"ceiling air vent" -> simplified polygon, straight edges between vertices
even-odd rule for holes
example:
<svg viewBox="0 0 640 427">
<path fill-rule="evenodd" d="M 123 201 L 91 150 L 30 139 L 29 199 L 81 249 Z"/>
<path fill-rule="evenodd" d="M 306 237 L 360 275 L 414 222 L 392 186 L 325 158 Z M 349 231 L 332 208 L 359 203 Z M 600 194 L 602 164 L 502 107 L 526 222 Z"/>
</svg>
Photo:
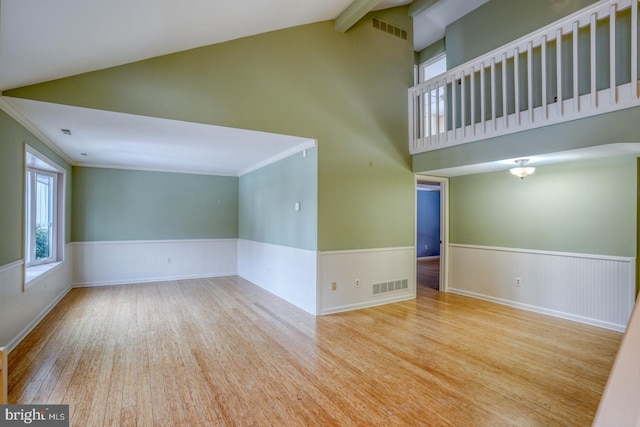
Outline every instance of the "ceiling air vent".
<svg viewBox="0 0 640 427">
<path fill-rule="evenodd" d="M 404 40 L 408 39 L 407 31 L 374 17 L 372 21 L 373 23 L 373 28 L 374 28 L 387 33 L 395 36 Z"/>
</svg>

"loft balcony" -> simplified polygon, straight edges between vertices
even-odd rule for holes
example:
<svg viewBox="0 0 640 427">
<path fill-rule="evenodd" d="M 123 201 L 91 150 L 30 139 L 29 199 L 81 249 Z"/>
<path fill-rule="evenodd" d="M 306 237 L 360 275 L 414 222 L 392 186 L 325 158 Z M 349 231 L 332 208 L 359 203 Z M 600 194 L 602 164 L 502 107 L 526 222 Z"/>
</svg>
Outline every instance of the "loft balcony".
<svg viewBox="0 0 640 427">
<path fill-rule="evenodd" d="M 563 19 L 409 89 L 409 147 L 412 155 L 512 133 L 634 107 L 640 105 L 638 83 L 638 0 L 607 0 L 598 2 Z"/>
</svg>

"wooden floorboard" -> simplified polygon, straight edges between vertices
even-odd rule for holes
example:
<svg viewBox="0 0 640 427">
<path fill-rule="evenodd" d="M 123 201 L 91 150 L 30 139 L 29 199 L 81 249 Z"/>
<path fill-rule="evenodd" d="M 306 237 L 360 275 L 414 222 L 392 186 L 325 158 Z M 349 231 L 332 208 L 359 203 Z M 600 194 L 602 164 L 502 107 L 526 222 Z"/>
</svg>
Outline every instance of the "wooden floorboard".
<svg viewBox="0 0 640 427">
<path fill-rule="evenodd" d="M 519 426 L 590 426 L 622 336 L 615 332 L 456 295 L 441 293 L 421 285 L 416 300 L 334 315 L 314 317 L 240 278 L 233 277 L 131 285 L 73 289 L 9 356 L 9 402 L 14 403 L 69 403 L 72 426 L 81 426 Z"/>
</svg>

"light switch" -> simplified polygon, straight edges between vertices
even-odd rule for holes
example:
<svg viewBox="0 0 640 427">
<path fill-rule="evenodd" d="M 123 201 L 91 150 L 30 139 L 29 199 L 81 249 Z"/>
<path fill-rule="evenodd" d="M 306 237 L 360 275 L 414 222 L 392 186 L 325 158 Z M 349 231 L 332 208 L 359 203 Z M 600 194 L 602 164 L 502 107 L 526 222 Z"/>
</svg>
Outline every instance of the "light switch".
<svg viewBox="0 0 640 427">
<path fill-rule="evenodd" d="M 296 202 L 294 206 L 295 211 L 300 211 L 300 209 L 301 207 L 299 202 Z"/>
</svg>

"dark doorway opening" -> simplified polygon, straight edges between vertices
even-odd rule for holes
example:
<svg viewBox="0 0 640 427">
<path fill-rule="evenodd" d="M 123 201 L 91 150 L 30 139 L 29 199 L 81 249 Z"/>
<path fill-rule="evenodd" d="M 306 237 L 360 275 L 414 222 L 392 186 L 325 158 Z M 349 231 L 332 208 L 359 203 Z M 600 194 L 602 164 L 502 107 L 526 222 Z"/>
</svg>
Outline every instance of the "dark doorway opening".
<svg viewBox="0 0 640 427">
<path fill-rule="evenodd" d="M 416 270 L 417 274 L 416 281 L 418 286 L 440 290 L 440 261 L 442 237 L 441 232 L 441 182 L 435 182 L 418 180 L 416 189 L 417 193 L 416 198 L 417 203 L 416 218 Z"/>
</svg>

